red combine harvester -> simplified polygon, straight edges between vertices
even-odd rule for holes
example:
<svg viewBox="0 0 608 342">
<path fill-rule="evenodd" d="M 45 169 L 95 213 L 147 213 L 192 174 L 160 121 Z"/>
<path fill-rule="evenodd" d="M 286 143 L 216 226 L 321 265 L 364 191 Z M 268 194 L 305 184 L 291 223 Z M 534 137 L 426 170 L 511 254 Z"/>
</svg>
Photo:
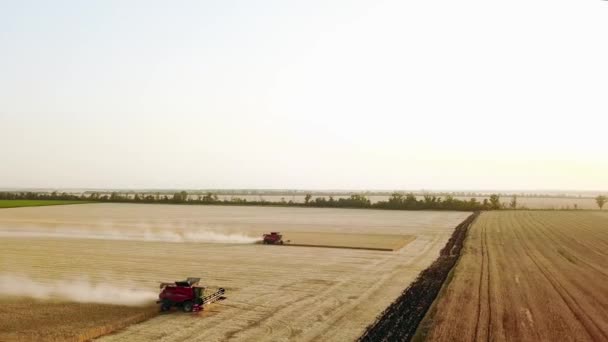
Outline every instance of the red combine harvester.
<svg viewBox="0 0 608 342">
<path fill-rule="evenodd" d="M 282 239 L 282 234 L 281 234 L 277 232 L 272 232 L 269 234 L 263 234 L 263 244 L 275 244 L 283 245 L 284 243 Z"/>
<path fill-rule="evenodd" d="M 200 278 L 188 278 L 184 281 L 178 281 L 171 283 L 160 283 L 161 291 L 157 303 L 161 304 L 160 309 L 162 311 L 168 311 L 174 306 L 179 307 L 185 312 L 194 312 L 201 311 L 204 305 L 220 300 L 224 299 L 225 290 L 222 288 L 218 289 L 215 293 L 205 296 L 204 293 L 205 288 L 198 285 Z"/>
</svg>

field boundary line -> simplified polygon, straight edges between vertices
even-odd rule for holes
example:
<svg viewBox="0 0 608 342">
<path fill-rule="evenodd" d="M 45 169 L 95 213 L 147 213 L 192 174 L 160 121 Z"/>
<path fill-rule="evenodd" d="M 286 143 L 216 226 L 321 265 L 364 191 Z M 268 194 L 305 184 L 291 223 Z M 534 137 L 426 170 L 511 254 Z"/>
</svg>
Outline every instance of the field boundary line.
<svg viewBox="0 0 608 342">
<path fill-rule="evenodd" d="M 448 276 L 459 258 L 470 227 L 480 213 L 476 212 L 469 216 L 455 228 L 450 238 L 440 253 L 439 257 L 427 268 L 420 273 L 414 282 L 410 284 L 394 302 L 377 317 L 376 321 L 369 326 L 358 340 L 359 342 L 392 341 L 409 341 L 413 338 L 420 323 L 435 300 Z"/>
<path fill-rule="evenodd" d="M 482 340 L 480 334 L 480 325 L 482 310 L 482 306 L 486 303 L 488 317 L 487 319 L 485 340 L 489 340 L 490 335 L 491 313 L 491 303 L 489 302 L 491 297 L 490 288 L 490 269 L 489 250 L 487 240 L 487 224 L 482 224 L 480 228 L 480 238 L 481 260 L 480 274 L 479 278 L 478 295 L 477 317 L 475 325 L 475 340 L 478 341 Z M 487 287 L 486 292 L 487 300 L 482 300 L 484 297 L 484 283 Z"/>
<path fill-rule="evenodd" d="M 492 340 L 492 302 L 491 304 L 492 294 L 491 290 L 492 284 L 491 263 L 490 254 L 490 250 L 488 242 L 488 238 L 487 225 L 483 231 L 483 242 L 485 246 L 486 255 L 486 259 L 487 293 L 487 301 L 486 299 L 487 307 L 487 314 L 486 339 L 488 341 Z"/>
<path fill-rule="evenodd" d="M 399 250 L 407 245 L 407 244 L 400 248 L 395 249 L 393 248 L 368 247 L 345 246 L 331 245 L 325 245 L 303 244 L 295 244 L 287 243 L 281 246 L 282 247 L 287 247 L 291 246 L 296 247 L 301 247 L 322 248 L 326 248 L 347 249 L 362 250 L 381 251 L 390 252 Z"/>
</svg>

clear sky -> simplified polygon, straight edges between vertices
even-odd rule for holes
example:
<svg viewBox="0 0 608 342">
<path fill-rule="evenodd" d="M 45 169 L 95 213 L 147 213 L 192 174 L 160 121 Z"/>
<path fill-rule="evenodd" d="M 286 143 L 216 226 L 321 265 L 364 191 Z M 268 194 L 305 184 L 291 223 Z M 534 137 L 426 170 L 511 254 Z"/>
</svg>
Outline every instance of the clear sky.
<svg viewBox="0 0 608 342">
<path fill-rule="evenodd" d="M 0 187 L 205 188 L 420 189 L 608 189 L 608 1 L 593 0 L 329 1 L 18 1 L 0 0 Z"/>
</svg>

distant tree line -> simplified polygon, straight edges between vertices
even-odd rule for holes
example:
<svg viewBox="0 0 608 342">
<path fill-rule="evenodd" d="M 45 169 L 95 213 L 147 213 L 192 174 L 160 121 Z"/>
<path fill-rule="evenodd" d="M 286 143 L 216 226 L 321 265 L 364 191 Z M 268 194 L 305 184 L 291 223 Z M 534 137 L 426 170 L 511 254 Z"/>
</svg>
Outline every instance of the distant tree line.
<svg viewBox="0 0 608 342">
<path fill-rule="evenodd" d="M 0 200 L 59 200 L 74 201 L 83 200 L 88 201 L 90 198 L 84 195 L 85 194 L 79 195 L 70 194 L 65 192 L 60 193 L 56 191 L 48 193 L 44 192 L 0 192 Z"/>
<path fill-rule="evenodd" d="M 459 198 L 482 198 L 487 197 L 491 194 L 497 194 L 502 197 L 509 197 L 516 196 L 519 198 L 553 198 L 594 199 L 596 195 L 591 196 L 591 192 L 587 192 L 578 194 L 558 193 L 540 193 L 522 192 L 518 193 L 493 191 L 489 192 L 439 191 L 408 191 L 404 190 L 396 191 L 327 191 L 317 190 L 313 191 L 301 190 L 252 189 L 207 189 L 203 190 L 186 190 L 190 196 L 204 195 L 208 193 L 216 194 L 221 197 L 232 196 L 283 196 L 287 197 L 311 195 L 315 197 L 347 197 L 354 194 L 364 195 L 368 197 L 383 196 L 391 196 L 393 192 L 407 193 L 411 193 L 417 196 L 421 196 L 425 194 L 429 194 L 444 198 L 449 195 Z M 133 196 L 135 194 L 142 196 L 159 194 L 171 196 L 176 192 L 180 192 L 182 189 L 170 189 L 156 190 L 142 189 L 140 190 L 115 190 L 121 193 Z M 95 192 L 95 190 L 88 190 L 84 192 L 87 196 Z M 103 190 L 102 193 L 110 193 Z"/>
<path fill-rule="evenodd" d="M 494 194 L 480 202 L 475 197 L 468 200 L 457 199 L 450 195 L 443 197 L 432 195 L 424 195 L 420 200 L 412 193 L 407 194 L 393 193 L 391 197 L 386 201 L 380 201 L 374 204 L 378 208 L 386 209 L 409 210 L 452 210 L 467 211 L 490 210 L 497 210 L 503 208 L 499 195 Z"/>
<path fill-rule="evenodd" d="M 283 198 L 278 202 L 265 201 L 261 196 L 259 200 L 248 200 L 244 198 L 235 197 L 220 200 L 216 193 L 209 192 L 205 194 L 191 195 L 185 191 L 176 192 L 172 195 L 164 193 L 126 194 L 118 192 L 104 193 L 95 192 L 77 195 L 64 192 L 0 192 L 0 200 L 61 200 L 130 203 L 200 204 L 268 206 L 285 206 L 331 208 L 369 208 L 395 210 L 444 210 L 467 211 L 510 209 L 518 209 L 517 196 L 513 196 L 508 204 L 501 203 L 499 195 L 493 194 L 481 201 L 474 198 L 468 200 L 458 199 L 450 195 L 443 196 L 429 195 L 423 195 L 421 199 L 412 193 L 394 193 L 385 201 L 371 202 L 369 198 L 361 194 L 353 194 L 348 197 L 343 197 L 336 199 L 332 196 L 314 198 L 310 193 L 305 195 L 304 202 L 287 201 Z M 604 196 L 597 196 L 596 201 L 600 210 L 608 202 L 608 198 Z"/>
<path fill-rule="evenodd" d="M 501 208 L 499 195 L 493 195 L 488 199 L 480 202 L 473 198 L 467 201 L 456 199 L 451 196 L 442 197 L 426 195 L 420 200 L 412 193 L 405 194 L 395 193 L 386 201 L 380 201 L 373 203 L 364 195 L 354 194 L 346 198 L 322 197 L 317 197 L 313 199 L 311 194 L 305 194 L 304 203 L 283 200 L 276 202 L 265 201 L 262 197 L 258 200 L 249 200 L 237 197 L 220 200 L 217 194 L 210 192 L 204 195 L 190 196 L 186 190 L 172 194 L 154 194 L 150 193 L 142 194 L 124 194 L 119 192 L 103 193 L 93 192 L 88 195 L 78 195 L 54 192 L 50 193 L 30 192 L 0 192 L 0 199 L 11 200 L 77 200 L 103 202 L 158 203 L 191 204 L 241 205 L 264 206 L 291 206 L 329 208 L 369 208 L 403 210 L 459 210 L 463 211 L 492 210 Z"/>
</svg>

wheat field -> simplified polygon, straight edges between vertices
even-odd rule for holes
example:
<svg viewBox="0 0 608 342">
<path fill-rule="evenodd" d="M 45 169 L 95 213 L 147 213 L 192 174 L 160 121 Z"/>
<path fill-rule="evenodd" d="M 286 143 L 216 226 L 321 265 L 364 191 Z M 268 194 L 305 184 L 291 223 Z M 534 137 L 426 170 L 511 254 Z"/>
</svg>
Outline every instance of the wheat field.
<svg viewBox="0 0 608 342">
<path fill-rule="evenodd" d="M 444 289 L 420 331 L 430 341 L 476 341 L 483 340 L 506 341 L 608 341 L 608 215 L 598 212 L 568 212 L 508 211 L 504 212 L 484 212 L 472 227 L 461 257 L 454 271 L 452 280 Z"/>
</svg>

